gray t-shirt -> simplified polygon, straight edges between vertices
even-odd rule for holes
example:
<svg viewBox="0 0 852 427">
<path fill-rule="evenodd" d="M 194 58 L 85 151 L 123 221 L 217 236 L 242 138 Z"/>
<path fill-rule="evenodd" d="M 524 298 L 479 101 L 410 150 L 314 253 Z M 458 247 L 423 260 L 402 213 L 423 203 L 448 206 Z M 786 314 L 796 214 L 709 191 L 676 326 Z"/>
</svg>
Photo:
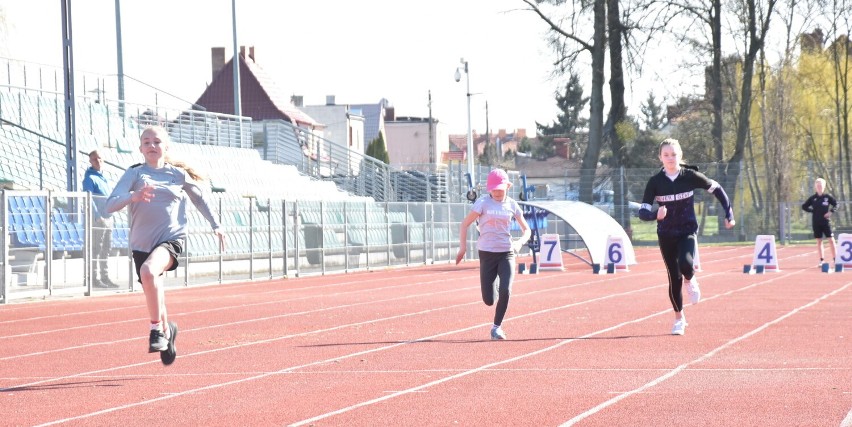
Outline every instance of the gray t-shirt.
<svg viewBox="0 0 852 427">
<path fill-rule="evenodd" d="M 220 227 L 205 199 L 202 189 L 183 169 L 167 164 L 162 168 L 153 168 L 145 164 L 130 167 L 119 180 L 107 201 L 106 210 L 111 213 L 130 205 L 131 228 L 129 238 L 130 249 L 135 251 L 150 252 L 158 244 L 166 241 L 182 239 L 186 236 L 187 221 L 186 212 L 186 199 L 189 198 L 215 231 Z M 146 183 L 154 187 L 152 201 L 131 203 L 131 192 L 139 191 Z"/>
<path fill-rule="evenodd" d="M 511 223 L 514 217 L 522 214 L 522 210 L 515 200 L 505 195 L 503 202 L 497 201 L 487 194 L 475 202 L 471 210 L 479 213 L 478 228 L 480 235 L 477 241 L 477 248 L 482 251 L 495 252 L 511 252 Z"/>
</svg>

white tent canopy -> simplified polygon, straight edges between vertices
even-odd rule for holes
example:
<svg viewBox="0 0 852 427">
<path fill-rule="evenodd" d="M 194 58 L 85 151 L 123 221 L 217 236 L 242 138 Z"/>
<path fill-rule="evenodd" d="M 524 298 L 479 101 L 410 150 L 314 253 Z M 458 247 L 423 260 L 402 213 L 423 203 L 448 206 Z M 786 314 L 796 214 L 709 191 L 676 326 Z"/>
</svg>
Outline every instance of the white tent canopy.
<svg viewBox="0 0 852 427">
<path fill-rule="evenodd" d="M 589 264 L 605 265 L 606 247 L 608 236 L 621 237 L 627 264 L 636 264 L 634 250 L 630 239 L 623 228 L 616 220 L 600 209 L 587 203 L 576 201 L 543 201 L 518 202 L 524 206 L 529 206 L 547 211 L 561 219 L 574 229 L 588 250 L 591 259 Z"/>
</svg>

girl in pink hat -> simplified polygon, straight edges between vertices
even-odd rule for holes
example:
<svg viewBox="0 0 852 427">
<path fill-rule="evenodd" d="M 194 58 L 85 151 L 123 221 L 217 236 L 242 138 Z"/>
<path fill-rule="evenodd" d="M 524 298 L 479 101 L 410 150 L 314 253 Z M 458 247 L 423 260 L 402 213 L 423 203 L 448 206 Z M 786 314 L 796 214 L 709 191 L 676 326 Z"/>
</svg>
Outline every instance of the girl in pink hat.
<svg viewBox="0 0 852 427">
<path fill-rule="evenodd" d="M 478 199 L 473 205 L 470 212 L 462 222 L 460 232 L 460 246 L 456 259 L 456 264 L 460 263 L 466 253 L 467 231 L 471 224 L 478 220 L 479 236 L 477 246 L 480 262 L 480 279 L 482 299 L 487 306 L 495 305 L 495 286 L 499 289 L 493 324 L 490 335 L 492 340 L 502 340 L 507 338 L 500 325 L 507 311 L 515 269 L 515 254 L 530 238 L 530 229 L 523 215 L 523 211 L 515 200 L 508 196 L 507 191 L 512 185 L 506 172 L 501 169 L 494 169 L 489 173 L 486 187 L 488 194 Z M 513 217 L 519 225 L 523 235 L 517 239 L 513 239 L 510 231 Z"/>
</svg>

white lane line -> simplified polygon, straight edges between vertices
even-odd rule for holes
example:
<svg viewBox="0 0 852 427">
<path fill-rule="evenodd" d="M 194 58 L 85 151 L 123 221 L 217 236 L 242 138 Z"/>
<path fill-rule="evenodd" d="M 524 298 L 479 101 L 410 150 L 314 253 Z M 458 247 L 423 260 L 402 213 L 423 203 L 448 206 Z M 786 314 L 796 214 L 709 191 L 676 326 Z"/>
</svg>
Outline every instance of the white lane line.
<svg viewBox="0 0 852 427">
<path fill-rule="evenodd" d="M 378 304 L 408 299 L 423 298 L 435 295 L 458 292 L 468 292 L 475 287 L 468 287 L 464 288 L 457 288 L 441 291 L 436 291 L 385 299 L 364 301 L 356 303 L 333 306 L 299 312 L 291 312 L 278 315 L 250 319 L 183 330 L 183 332 L 229 327 L 296 316 L 340 309 L 350 308 L 365 305 Z M 91 347 L 138 341 L 138 337 L 117 340 L 84 344 L 29 353 L 0 357 L 0 362 L 8 360 L 17 359 Z M 224 310 L 241 309 L 266 304 L 281 304 L 298 300 L 313 298 L 317 296 L 305 296 L 305 297 L 260 303 L 256 303 L 187 312 L 171 316 L 176 319 L 196 314 Z M 612 279 L 603 279 L 544 289 L 517 294 L 516 298 L 546 292 L 560 291 L 570 288 L 592 285 Z M 438 309 L 449 309 L 478 304 L 480 302 L 473 302 L 444 307 Z M 404 286 L 420 286 L 431 283 L 441 282 L 444 280 L 432 280 Z M 92 327 L 97 325 L 88 324 L 64 329 L 60 331 Z M 398 315 L 373 321 L 381 321 L 397 319 Z M 127 320 L 102 324 L 105 325 L 130 322 Z M 366 322 L 357 322 L 347 326 L 357 326 Z M 370 289 L 371 293 L 388 287 Z M 301 335 L 291 335 L 278 338 L 290 338 Z M 540 276 L 532 280 L 543 280 L 545 276 Z M 423 312 L 404 314 L 403 316 L 420 314 Z M 323 332 L 337 328 L 319 330 L 315 332 Z M 141 321 L 141 318 L 129 321 Z M 265 343 L 270 340 L 256 342 Z M 236 348 L 233 346 L 222 349 Z M 646 275 L 652 273 L 638 273 Z M 27 336 L 31 334 L 24 334 L 20 336 Z M 248 345 L 253 343 L 244 343 Z"/>
<path fill-rule="evenodd" d="M 405 341 L 323 360 L 310 362 L 305 364 L 225 382 L 212 384 L 202 387 L 166 395 L 156 398 L 108 408 L 98 411 L 52 421 L 40 425 L 47 426 L 68 422 L 92 417 L 138 406 L 147 405 L 180 396 L 194 394 L 202 391 L 220 388 L 291 372 L 309 367 L 322 365 L 341 360 L 387 350 L 405 345 L 460 333 L 490 325 L 490 323 L 484 323 L 413 340 Z M 658 288 L 660 284 L 654 286 L 630 291 L 618 294 L 613 294 L 563 306 L 563 308 L 572 307 L 616 297 Z M 669 311 L 668 310 L 621 324 L 598 332 L 599 333 L 607 332 L 627 324 L 641 321 Z M 33 384 L 49 382 L 113 370 L 119 368 L 110 368 L 85 374 L 81 373 L 51 380 L 38 382 Z M 529 313 L 514 318 L 526 317 L 559 309 L 560 308 L 551 308 L 539 312 Z M 415 391 L 427 387 L 421 386 L 404 392 L 389 394 L 388 398 Z M 295 335 L 305 335 L 343 328 L 348 326 L 340 326 L 321 331 L 312 331 Z M 247 346 L 246 343 L 226 348 L 207 351 L 193 354 L 209 353 L 226 349 Z M 479 372 L 491 366 L 497 366 L 503 362 L 498 362 L 467 373 Z M 439 310 L 435 309 L 425 310 L 415 314 L 421 314 Z M 443 380 L 447 381 L 465 375 L 456 375 Z M 368 320 L 357 324 L 373 323 L 377 320 Z M 594 333 L 580 338 L 571 339 L 572 342 L 598 333 Z M 408 316 L 409 313 L 393 317 L 395 318 Z M 479 301 L 462 305 L 481 304 Z M 281 337 L 275 339 L 265 340 L 267 342 L 285 338 Z M 10 389 L 0 389 L 1 393 Z M 519 359 L 527 356 L 522 356 L 512 359 Z M 16 386 L 15 388 L 21 388 L 26 386 Z M 542 352 L 538 350 L 535 354 Z"/>
<path fill-rule="evenodd" d="M 370 319 L 323 329 L 318 329 L 256 341 L 248 342 L 191 353 L 181 355 L 182 358 L 204 355 L 222 351 L 270 343 L 278 341 L 328 332 L 342 329 L 426 314 L 431 314 L 438 311 L 480 304 L 479 300 L 465 303 L 428 309 L 417 312 L 404 313 L 387 317 Z M 464 289 L 453 289 L 417 295 L 410 295 L 383 300 L 362 302 L 358 303 L 317 309 L 300 312 L 293 312 L 269 317 L 253 319 L 192 329 L 196 330 L 235 326 L 240 324 L 258 321 L 269 320 L 356 306 L 393 301 L 454 292 L 465 291 Z M 159 361 L 154 360 L 134 364 L 111 367 L 104 369 L 57 377 L 40 381 L 8 387 L 0 391 L 37 385 L 62 380 L 119 370 L 126 368 L 159 363 Z M 657 285 L 641 289 L 578 302 L 563 306 L 549 309 L 514 317 L 519 318 L 575 306 L 615 297 L 657 288 L 662 285 Z M 556 288 L 543 289 L 522 294 L 527 295 L 542 293 L 587 285 L 595 282 L 569 285 Z M 90 347 L 96 345 L 106 345 L 118 342 L 137 341 L 138 337 L 101 343 L 94 343 L 73 347 L 74 349 Z M 489 324 L 479 324 L 457 331 L 452 331 L 438 336 L 484 327 Z M 413 343 L 431 338 L 422 338 L 415 340 L 400 341 L 400 343 Z M 29 354 L 46 354 L 65 350 L 68 348 Z M 7 357 L 0 360 L 12 359 L 16 357 Z M 351 356 L 343 355 L 340 359 Z"/>
<path fill-rule="evenodd" d="M 213 308 L 181 313 L 181 316 L 218 311 L 239 310 L 248 307 L 276 304 L 315 298 L 326 298 L 330 296 L 336 296 L 379 291 L 404 287 L 421 286 L 431 283 L 439 283 L 446 280 L 437 279 L 425 281 L 365 289 L 352 290 L 333 293 L 323 293 L 279 300 L 267 300 L 262 302 L 236 305 L 225 305 Z M 144 308 L 145 304 L 139 305 L 138 304 L 100 310 L 75 312 L 37 317 L 25 317 L 4 321 L 0 321 L 0 325 L 17 322 L 28 322 L 82 315 L 97 314 L 112 311 L 123 311 L 136 308 Z M 52 333 L 63 333 L 71 330 L 92 327 L 92 323 L 80 326 L 57 329 L 52 329 L 14 335 L 0 336 L 0 340 Z M 252 294 L 252 296 L 258 296 L 302 290 L 316 290 L 328 287 L 366 283 L 371 281 L 353 282 L 338 282 L 332 285 L 318 286 L 314 288 L 289 288 Z M 124 323 L 130 321 L 139 321 L 147 318 L 137 318 L 115 321 L 101 325 Z M 237 293 L 224 296 L 218 299 L 243 298 L 244 294 Z M 182 289 L 168 289 L 166 292 L 186 290 Z"/>
<path fill-rule="evenodd" d="M 839 427 L 852 427 L 852 410 L 850 410 L 850 411 L 841 423 Z"/>
<path fill-rule="evenodd" d="M 396 393 L 356 404 L 294 423 L 290 426 L 299 426 L 306 425 L 331 416 L 338 415 L 359 408 L 378 403 L 386 400 L 448 381 L 486 370 L 503 364 L 512 362 L 553 350 L 572 342 L 602 334 L 633 323 L 638 323 L 662 314 L 669 313 L 669 309 L 626 322 L 576 338 L 569 339 L 548 347 L 501 361 L 496 362 L 440 379 Z M 666 379 L 681 371 L 690 364 L 705 360 L 724 348 L 750 336 L 771 325 L 780 321 L 805 308 L 813 305 L 826 298 L 846 289 L 852 284 L 847 285 L 821 297 L 816 300 L 789 313 L 774 321 L 764 325 L 753 331 L 727 343 L 697 360 L 677 368 L 673 372 L 661 377 Z M 711 300 L 775 281 L 778 277 L 788 277 L 801 272 L 801 271 L 783 276 L 778 276 L 765 281 L 752 284 L 745 287 L 719 294 L 705 300 Z M 624 398 L 629 394 L 622 394 L 610 400 L 612 404 Z M 638 393 L 651 386 L 649 386 L 632 392 Z M 528 315 L 521 315 L 514 318 L 525 317 Z M 566 425 L 572 425 L 573 421 L 569 421 Z"/>
<path fill-rule="evenodd" d="M 89 414 L 85 414 L 63 420 L 58 420 L 43 425 L 50 425 L 62 422 L 79 419 L 155 402 L 168 398 L 176 397 L 204 390 L 222 387 L 234 384 L 289 372 L 307 367 L 314 366 L 361 355 L 389 349 L 403 345 L 432 339 L 446 335 L 450 335 L 478 328 L 489 324 L 482 324 L 418 339 L 396 343 L 392 345 L 336 357 L 331 359 L 309 363 L 251 377 L 219 384 L 214 384 L 198 389 L 168 395 L 160 398 L 107 409 Z M 320 330 L 309 331 L 297 334 L 262 341 L 247 343 L 185 355 L 183 357 L 205 354 L 296 337 L 331 331 L 338 329 L 421 314 L 425 314 L 449 308 L 465 306 L 479 303 L 478 301 L 448 307 L 444 307 L 366 321 Z M 610 294 L 606 296 L 516 316 L 512 319 L 527 317 L 603 300 L 658 288 L 663 285 L 656 285 L 648 287 L 616 294 Z M 0 391 L 74 378 L 148 364 L 157 362 L 152 361 L 59 377 L 34 383 L 15 386 Z M 639 319 L 620 324 L 579 338 L 571 339 L 570 342 L 608 332 L 628 324 L 643 321 L 670 311 L 665 310 Z M 613 280 L 608 278 L 600 280 L 524 293 L 519 296 L 548 292 Z M 735 290 L 709 298 L 704 300 L 713 299 L 751 288 L 774 280 L 763 281 Z M 637 273 L 643 275 L 652 273 Z M 483 370 L 479 368 L 476 372 Z M 532 281 L 537 279 L 527 279 Z"/>
<path fill-rule="evenodd" d="M 574 417 L 562 424 L 562 426 L 572 426 L 578 422 L 626 398 L 655 386 L 673 377 L 688 367 L 692 365 L 706 361 L 721 351 L 770 327 L 794 315 L 803 310 L 811 307 L 838 293 L 843 291 L 852 286 L 852 283 L 847 283 L 846 285 L 822 296 L 781 316 L 721 345 L 700 357 L 679 366 L 667 373 L 631 391 L 623 393 L 592 408 Z"/>
<path fill-rule="evenodd" d="M 388 346 L 342 356 L 331 359 L 288 368 L 243 379 L 220 384 L 214 384 L 204 388 L 181 393 L 173 394 L 156 399 L 104 410 L 93 413 L 80 415 L 71 419 L 84 418 L 157 401 L 167 398 L 175 397 L 206 389 L 215 388 L 289 372 L 306 367 L 322 364 L 383 350 L 394 348 L 402 345 L 436 338 L 482 327 L 489 324 L 482 324 L 415 340 L 407 341 Z M 270 342 L 324 332 L 386 320 L 391 320 L 421 314 L 426 314 L 445 309 L 470 305 L 479 304 L 479 301 L 452 306 L 393 316 L 381 319 L 376 319 L 320 330 L 311 331 L 250 343 L 245 343 L 181 356 L 183 357 L 199 355 Z M 612 298 L 627 295 L 657 288 L 664 285 L 655 285 L 649 287 L 617 294 L 610 294 L 606 296 L 570 304 L 560 307 L 552 308 L 513 317 L 514 319 L 526 317 Z M 141 363 L 75 374 L 2 389 L 0 391 L 30 386 L 118 370 L 158 362 L 150 361 Z M 524 293 L 517 296 L 542 293 L 582 286 L 613 280 L 606 278 L 586 282 Z M 650 318 L 669 311 L 665 310 L 645 318 Z M 747 289 L 758 285 L 753 284 L 741 289 Z M 636 275 L 647 275 L 654 272 L 639 273 Z M 61 419 L 52 423 L 64 422 Z M 525 280 L 530 282 L 539 278 Z M 610 329 L 605 329 L 599 333 L 605 332 Z"/>
</svg>

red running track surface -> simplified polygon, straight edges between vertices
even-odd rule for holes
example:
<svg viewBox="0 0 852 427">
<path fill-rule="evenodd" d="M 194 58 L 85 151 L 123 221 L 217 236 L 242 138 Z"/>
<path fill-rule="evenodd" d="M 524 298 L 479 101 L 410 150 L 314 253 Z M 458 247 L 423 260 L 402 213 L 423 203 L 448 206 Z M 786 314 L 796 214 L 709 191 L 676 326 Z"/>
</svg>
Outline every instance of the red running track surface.
<svg viewBox="0 0 852 427">
<path fill-rule="evenodd" d="M 180 325 L 177 362 L 165 368 L 147 349 L 147 313 L 141 293 L 14 304 L 0 307 L 0 402 L 3 425 L 147 426 L 156 425 L 366 425 L 805 426 L 852 426 L 852 272 L 826 274 L 817 269 L 813 246 L 779 246 L 780 273 L 743 274 L 743 265 L 752 262 L 752 247 L 702 247 L 700 281 L 704 297 L 701 303 L 684 309 L 689 323 L 684 336 L 670 336 L 673 316 L 658 248 L 637 248 L 637 265 L 622 273 L 596 275 L 572 256 L 565 256 L 566 271 L 517 276 L 504 326 L 508 341 L 489 340 L 494 309 L 481 303 L 476 262 L 171 290 L 166 293 L 170 317 Z"/>
</svg>

